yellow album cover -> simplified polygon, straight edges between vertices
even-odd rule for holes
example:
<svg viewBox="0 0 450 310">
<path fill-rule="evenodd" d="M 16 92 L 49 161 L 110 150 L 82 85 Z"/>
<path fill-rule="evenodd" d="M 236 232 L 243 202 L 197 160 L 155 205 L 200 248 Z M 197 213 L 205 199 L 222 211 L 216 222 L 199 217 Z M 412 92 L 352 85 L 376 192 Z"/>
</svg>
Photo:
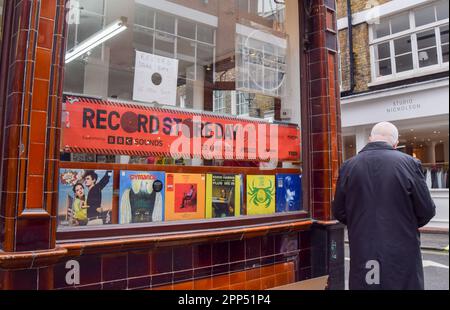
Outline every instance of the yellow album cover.
<svg viewBox="0 0 450 310">
<path fill-rule="evenodd" d="M 168 221 L 184 220 L 205 219 L 205 187 L 206 177 L 202 174 L 182 174 L 166 173 L 166 198 L 165 219 Z"/>
<path fill-rule="evenodd" d="M 207 174 L 206 193 L 206 218 L 219 218 L 236 216 L 240 216 L 241 200 L 241 190 L 242 176 L 233 174 Z"/>
<path fill-rule="evenodd" d="M 263 176 L 265 175 L 247 175 L 247 215 L 261 215 L 274 214 L 276 205 L 275 192 L 275 176 L 271 175 Z"/>
</svg>

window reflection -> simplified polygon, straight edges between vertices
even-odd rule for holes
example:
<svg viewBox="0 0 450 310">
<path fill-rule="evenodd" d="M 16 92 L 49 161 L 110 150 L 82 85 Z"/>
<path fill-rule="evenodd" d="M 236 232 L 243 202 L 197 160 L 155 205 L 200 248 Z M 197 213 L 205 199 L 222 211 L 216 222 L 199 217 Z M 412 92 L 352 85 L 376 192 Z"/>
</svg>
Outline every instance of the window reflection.
<svg viewBox="0 0 450 310">
<path fill-rule="evenodd" d="M 102 44 L 88 51 L 65 66 L 65 93 L 105 98 L 111 98 L 148 104 L 155 102 L 137 100 L 134 91 L 137 51 L 159 56 L 177 66 L 177 75 L 162 78 L 176 79 L 176 89 L 168 91 L 176 92 L 176 102 L 157 102 L 160 104 L 217 113 L 273 119 L 276 106 L 290 106 L 298 103 L 298 99 L 286 92 L 289 79 L 287 67 L 291 56 L 295 59 L 296 50 L 288 51 L 288 37 L 286 33 L 288 27 L 298 27 L 298 20 L 286 20 L 285 5 L 272 0 L 212 0 L 207 2 L 199 1 L 163 0 L 156 6 L 153 0 L 91 0 L 80 2 L 80 24 L 69 24 L 67 51 L 74 50 L 106 29 L 118 18 L 126 19 L 126 28 L 123 32 L 109 36 Z M 290 122 L 299 123 L 300 116 L 297 112 Z M 293 69 L 300 71 L 299 64 L 295 63 Z"/>
</svg>

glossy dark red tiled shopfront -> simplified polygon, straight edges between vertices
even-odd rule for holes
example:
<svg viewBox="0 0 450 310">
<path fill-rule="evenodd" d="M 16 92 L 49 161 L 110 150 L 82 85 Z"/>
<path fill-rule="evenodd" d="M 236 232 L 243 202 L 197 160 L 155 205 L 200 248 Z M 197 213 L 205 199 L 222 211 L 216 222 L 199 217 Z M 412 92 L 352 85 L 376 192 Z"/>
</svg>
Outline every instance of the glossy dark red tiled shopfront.
<svg viewBox="0 0 450 310">
<path fill-rule="evenodd" d="M 181 234 L 164 241 L 154 239 L 111 241 L 85 243 L 78 240 L 76 244 L 56 240 L 57 173 L 59 166 L 59 147 L 65 41 L 65 0 L 32 1 L 28 0 L 10 0 L 5 7 L 5 23 L 1 73 L 2 79 L 0 86 L 2 124 L 2 177 L 0 218 L 2 251 L 0 255 L 0 289 L 9 289 L 266 289 L 326 274 L 331 276 L 330 288 L 343 288 L 343 255 L 332 253 L 331 242 L 342 244 L 343 230 L 332 221 L 331 203 L 339 165 L 341 161 L 339 96 L 337 67 L 336 34 L 336 17 L 334 1 L 324 0 L 300 1 L 301 55 L 301 97 L 304 168 L 304 194 L 308 210 L 315 223 L 303 218 L 285 224 L 281 223 L 272 231 L 273 223 L 254 227 L 235 228 L 222 234 L 204 233 L 187 240 Z M 67 271 L 66 263 L 74 258 L 81 266 L 80 285 L 68 285 L 65 280 Z"/>
<path fill-rule="evenodd" d="M 190 244 L 177 247 L 170 247 L 151 250 L 128 251 L 118 253 L 85 255 L 74 258 L 83 266 L 79 285 L 69 285 L 64 281 L 67 270 L 64 261 L 54 267 L 55 278 L 54 289 L 80 289 L 96 285 L 104 289 L 122 286 L 127 289 L 157 288 L 170 286 L 191 285 L 198 289 L 229 289 L 241 283 L 244 289 L 250 285 L 257 286 L 259 290 L 269 283 L 283 285 L 293 282 L 293 279 L 303 280 L 311 277 L 310 231 L 272 235 L 244 240 L 238 240 L 214 243 Z"/>
</svg>

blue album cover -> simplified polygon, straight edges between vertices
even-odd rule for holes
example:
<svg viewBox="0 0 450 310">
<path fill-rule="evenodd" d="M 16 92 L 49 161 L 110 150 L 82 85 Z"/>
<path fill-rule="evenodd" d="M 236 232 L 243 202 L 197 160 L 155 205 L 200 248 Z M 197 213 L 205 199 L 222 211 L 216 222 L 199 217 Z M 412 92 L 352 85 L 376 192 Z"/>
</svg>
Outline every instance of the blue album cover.
<svg viewBox="0 0 450 310">
<path fill-rule="evenodd" d="M 140 223 L 159 222 L 164 221 L 165 191 L 165 172 L 122 171 L 120 172 L 119 223 L 121 224 Z"/>
<path fill-rule="evenodd" d="M 302 209 L 302 185 L 301 180 L 302 176 L 297 174 L 277 174 L 276 177 L 276 211 L 277 213 L 299 211 Z"/>
</svg>

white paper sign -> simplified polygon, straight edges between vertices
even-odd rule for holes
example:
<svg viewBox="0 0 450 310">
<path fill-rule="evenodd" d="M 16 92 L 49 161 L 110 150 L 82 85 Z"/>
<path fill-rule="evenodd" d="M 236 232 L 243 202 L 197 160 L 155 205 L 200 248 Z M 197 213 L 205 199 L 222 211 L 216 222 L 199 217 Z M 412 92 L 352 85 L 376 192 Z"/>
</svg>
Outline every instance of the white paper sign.
<svg viewBox="0 0 450 310">
<path fill-rule="evenodd" d="M 134 81 L 133 100 L 151 103 L 156 102 L 162 105 L 176 106 L 177 83 L 178 71 L 178 60 L 142 52 L 136 51 L 135 74 Z"/>
</svg>

